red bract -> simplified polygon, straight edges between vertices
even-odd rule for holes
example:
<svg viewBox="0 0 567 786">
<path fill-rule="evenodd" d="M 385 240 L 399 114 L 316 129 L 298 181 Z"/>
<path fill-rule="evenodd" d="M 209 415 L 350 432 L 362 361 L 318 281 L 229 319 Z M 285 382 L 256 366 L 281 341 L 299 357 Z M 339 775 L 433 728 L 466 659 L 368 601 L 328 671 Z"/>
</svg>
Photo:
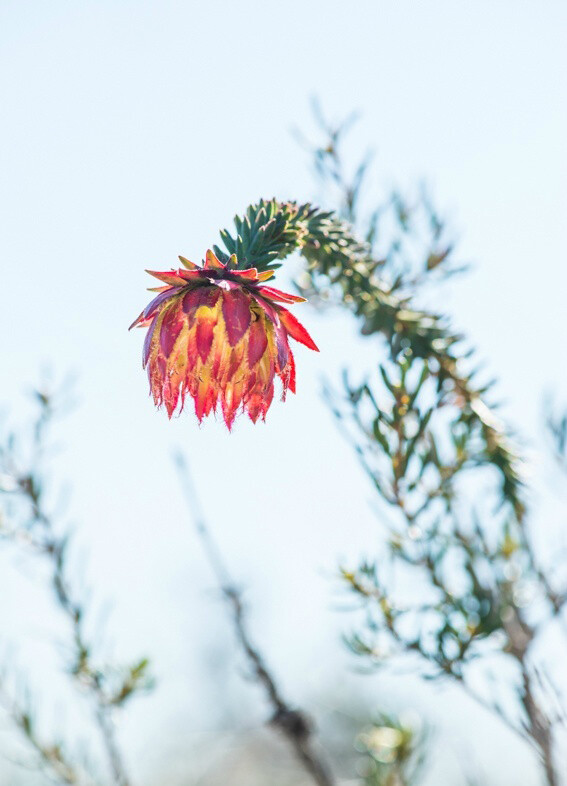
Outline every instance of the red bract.
<svg viewBox="0 0 567 786">
<path fill-rule="evenodd" d="M 319 351 L 307 331 L 282 304 L 303 303 L 305 299 L 262 284 L 274 274 L 270 271 L 259 273 L 256 268 L 237 270 L 231 267 L 232 259 L 225 265 L 209 250 L 202 268 L 180 257 L 185 268 L 168 272 L 147 271 L 165 284 L 132 325 L 148 328 L 143 351 L 143 366 L 148 368 L 151 393 L 157 406 L 164 404 L 170 418 L 178 408 L 181 413 L 188 393 L 194 400 L 196 414 L 199 420 L 217 410 L 219 401 L 226 424 L 230 430 L 238 410 L 246 411 L 253 422 L 265 417 L 273 398 L 275 375 L 281 379 L 284 399 L 288 389 L 295 393 L 295 366 L 288 340 L 289 336 L 313 350 Z"/>
</svg>

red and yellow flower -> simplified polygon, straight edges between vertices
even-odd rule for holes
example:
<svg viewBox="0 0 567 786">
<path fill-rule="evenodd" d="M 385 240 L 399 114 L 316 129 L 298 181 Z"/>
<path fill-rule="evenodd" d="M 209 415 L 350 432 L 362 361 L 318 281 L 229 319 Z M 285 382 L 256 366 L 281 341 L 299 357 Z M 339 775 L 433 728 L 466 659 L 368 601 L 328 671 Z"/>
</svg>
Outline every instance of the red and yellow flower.
<svg viewBox="0 0 567 786">
<path fill-rule="evenodd" d="M 143 366 L 147 367 L 151 391 L 156 406 L 165 405 L 169 417 L 183 409 L 187 393 L 194 399 L 196 414 L 200 422 L 220 405 L 226 425 L 230 429 L 239 410 L 247 412 L 253 422 L 265 417 L 273 398 L 275 375 L 281 379 L 284 400 L 288 389 L 295 393 L 295 364 L 288 340 L 290 336 L 311 349 L 319 351 L 305 329 L 283 305 L 304 302 L 304 298 L 282 292 L 263 283 L 273 275 L 272 271 L 259 272 L 256 268 L 240 270 L 234 268 L 234 257 L 225 265 L 209 250 L 202 268 L 180 256 L 184 268 L 167 272 L 146 271 L 166 285 L 153 290 L 159 292 L 130 327 L 139 326 L 148 328 L 143 351 Z"/>
</svg>

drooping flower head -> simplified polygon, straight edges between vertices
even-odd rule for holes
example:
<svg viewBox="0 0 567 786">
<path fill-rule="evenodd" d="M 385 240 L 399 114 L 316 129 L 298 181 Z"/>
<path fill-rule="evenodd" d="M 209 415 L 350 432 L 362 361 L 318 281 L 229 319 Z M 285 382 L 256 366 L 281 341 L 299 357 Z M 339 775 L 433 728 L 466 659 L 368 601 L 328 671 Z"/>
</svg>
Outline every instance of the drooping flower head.
<svg viewBox="0 0 567 786">
<path fill-rule="evenodd" d="M 165 405 L 169 417 L 182 410 L 187 394 L 193 398 L 198 421 L 220 408 L 229 430 L 239 410 L 247 412 L 253 422 L 265 417 L 273 398 L 275 375 L 281 379 L 283 400 L 288 390 L 295 392 L 295 364 L 288 340 L 289 336 L 313 350 L 319 350 L 305 329 L 282 304 L 304 303 L 305 299 L 263 284 L 274 274 L 270 269 L 260 273 L 256 268 L 241 270 L 235 268 L 236 258 L 232 256 L 225 265 L 209 250 L 202 268 L 180 256 L 183 268 L 166 272 L 147 271 L 165 285 L 153 290 L 159 292 L 130 327 L 139 326 L 148 328 L 143 351 L 143 366 L 147 367 L 151 391 L 156 406 Z"/>
</svg>

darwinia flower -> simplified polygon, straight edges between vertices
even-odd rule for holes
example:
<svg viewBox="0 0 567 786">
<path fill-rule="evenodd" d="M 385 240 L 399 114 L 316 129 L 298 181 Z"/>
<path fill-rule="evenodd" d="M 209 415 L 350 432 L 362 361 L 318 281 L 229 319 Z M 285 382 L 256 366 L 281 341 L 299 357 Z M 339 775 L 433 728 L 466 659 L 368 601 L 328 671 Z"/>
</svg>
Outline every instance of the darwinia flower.
<svg viewBox="0 0 567 786">
<path fill-rule="evenodd" d="M 284 399 L 288 389 L 295 393 L 295 366 L 288 340 L 289 336 L 313 350 L 318 349 L 306 330 L 282 304 L 303 303 L 305 299 L 262 284 L 273 275 L 272 271 L 258 272 L 256 268 L 238 270 L 231 267 L 236 260 L 235 256 L 225 265 L 209 250 L 202 268 L 180 256 L 184 269 L 167 272 L 146 271 L 166 285 L 153 290 L 159 292 L 132 325 L 148 328 L 143 351 L 143 366 L 147 367 L 151 391 L 156 406 L 164 404 L 170 419 L 178 406 L 182 411 L 187 393 L 194 399 L 196 414 L 200 422 L 220 405 L 229 430 L 239 409 L 247 412 L 253 422 L 265 417 L 274 395 L 274 376 L 278 376 L 282 382 Z"/>
</svg>

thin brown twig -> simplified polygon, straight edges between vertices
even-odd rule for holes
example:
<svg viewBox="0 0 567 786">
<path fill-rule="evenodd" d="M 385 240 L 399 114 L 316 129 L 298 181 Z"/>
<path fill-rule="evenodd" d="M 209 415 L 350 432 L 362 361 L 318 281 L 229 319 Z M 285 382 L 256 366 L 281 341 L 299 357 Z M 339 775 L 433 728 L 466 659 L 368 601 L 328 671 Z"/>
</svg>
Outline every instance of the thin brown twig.
<svg viewBox="0 0 567 786">
<path fill-rule="evenodd" d="M 335 781 L 331 773 L 330 767 L 314 749 L 313 742 L 313 724 L 303 711 L 293 708 L 285 701 L 263 656 L 251 641 L 246 621 L 246 616 L 240 591 L 236 587 L 224 562 L 203 515 L 187 462 L 182 453 L 176 452 L 173 457 L 191 513 L 194 526 L 221 591 L 230 608 L 238 641 L 244 652 L 257 682 L 263 687 L 269 703 L 273 711 L 270 724 L 277 728 L 288 741 L 297 757 L 305 769 L 319 786 L 334 786 Z"/>
</svg>

